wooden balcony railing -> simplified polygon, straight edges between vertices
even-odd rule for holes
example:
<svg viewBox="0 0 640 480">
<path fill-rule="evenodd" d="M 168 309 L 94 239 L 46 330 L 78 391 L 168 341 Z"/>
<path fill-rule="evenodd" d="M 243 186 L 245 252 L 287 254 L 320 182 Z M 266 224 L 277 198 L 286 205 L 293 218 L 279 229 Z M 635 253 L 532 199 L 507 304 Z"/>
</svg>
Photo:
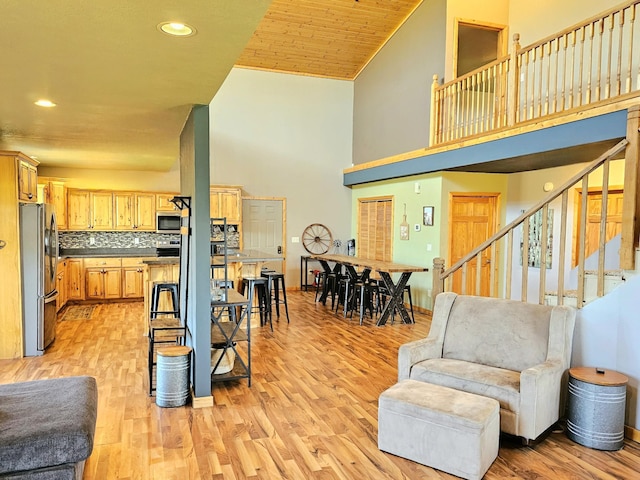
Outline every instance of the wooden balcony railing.
<svg viewBox="0 0 640 480">
<path fill-rule="evenodd" d="M 532 217 L 538 214 L 542 221 L 539 235 L 540 239 L 549 239 L 548 231 L 549 205 L 556 199 L 561 198 L 560 225 L 560 238 L 553 237 L 551 244 L 544 240 L 538 242 L 539 247 L 538 256 L 540 269 L 538 303 L 543 304 L 547 287 L 548 271 L 556 274 L 555 282 L 557 289 L 558 304 L 563 304 L 566 291 L 566 267 L 569 263 L 566 248 L 568 235 L 573 235 L 567 229 L 567 225 L 571 223 L 568 217 L 568 200 L 570 188 L 581 187 L 582 192 L 589 192 L 589 175 L 602 167 L 602 206 L 600 214 L 597 256 L 597 296 L 604 295 L 604 264 L 606 243 L 609 166 L 611 159 L 624 150 L 629 142 L 624 139 L 596 159 L 537 204 L 522 214 L 490 238 L 478 246 L 449 268 L 445 269 L 445 261 L 441 258 L 434 259 L 432 296 L 434 300 L 436 295 L 444 291 L 453 291 L 453 275 L 461 275 L 461 282 L 455 282 L 459 286 L 459 294 L 481 295 L 481 263 L 488 260 L 491 271 L 489 296 L 510 299 L 519 297 L 525 303 L 528 299 L 529 263 L 524 253 L 514 252 L 514 233 L 518 228 L 522 228 L 520 252 L 529 252 L 529 231 Z M 582 307 L 584 299 L 585 259 L 585 245 L 587 222 L 587 194 L 582 194 L 577 233 L 578 243 L 577 306 Z M 512 260 L 522 254 L 521 290 L 519 294 L 512 294 L 513 274 L 514 268 Z M 547 265 L 548 249 L 558 256 L 558 269 L 551 270 Z M 474 278 L 468 278 L 468 272 L 475 272 Z M 499 283 L 503 283 L 503 289 L 496 288 Z M 502 282 L 497 281 L 499 274 Z M 468 291 L 470 284 L 473 291 Z"/>
<path fill-rule="evenodd" d="M 511 55 L 497 60 L 450 82 L 440 85 L 436 75 L 432 87 L 430 139 L 431 146 L 458 140 L 469 136 L 486 133 L 507 127 L 511 127 L 557 113 L 577 111 L 640 94 L 640 29 L 635 25 L 639 0 L 635 0 L 610 10 L 524 48 L 520 48 L 518 35 L 514 35 L 514 44 Z"/>
</svg>

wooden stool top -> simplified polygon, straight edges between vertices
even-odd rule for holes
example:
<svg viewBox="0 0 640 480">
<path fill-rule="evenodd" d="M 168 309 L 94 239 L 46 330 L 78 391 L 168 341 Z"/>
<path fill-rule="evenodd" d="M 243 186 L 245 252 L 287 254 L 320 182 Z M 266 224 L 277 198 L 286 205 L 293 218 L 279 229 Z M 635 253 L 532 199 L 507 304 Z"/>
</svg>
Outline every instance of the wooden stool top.
<svg viewBox="0 0 640 480">
<path fill-rule="evenodd" d="M 171 346 L 167 347 L 164 347 L 157 350 L 157 355 L 165 357 L 176 357 L 188 355 L 192 352 L 192 348 L 187 346 Z"/>
<path fill-rule="evenodd" d="M 604 373 L 597 373 L 596 368 L 594 367 L 574 367 L 569 370 L 569 375 L 578 380 L 595 385 L 608 386 L 618 386 L 627 384 L 628 380 L 628 377 L 618 372 L 603 368 Z"/>
</svg>

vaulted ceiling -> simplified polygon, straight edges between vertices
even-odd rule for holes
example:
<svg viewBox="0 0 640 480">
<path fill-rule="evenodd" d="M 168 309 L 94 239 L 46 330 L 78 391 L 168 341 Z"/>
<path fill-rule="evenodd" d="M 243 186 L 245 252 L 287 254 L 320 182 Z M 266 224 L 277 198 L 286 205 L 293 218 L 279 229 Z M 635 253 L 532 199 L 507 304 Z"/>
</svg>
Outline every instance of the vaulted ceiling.
<svg viewBox="0 0 640 480">
<path fill-rule="evenodd" d="M 209 103 L 233 66 L 237 66 L 349 80 L 353 79 L 423 0 L 272 0 L 192 0 L 185 2 L 158 0 L 147 2 L 124 0 L 68 0 L 52 3 L 39 0 L 3 0 L 0 4 L 0 49 L 4 65 L 0 70 L 0 149 L 21 151 L 38 159 L 42 166 L 167 171 L 177 160 L 179 135 L 191 105 Z M 157 25 L 167 21 L 181 22 L 195 27 L 196 35 L 179 38 L 170 37 L 160 32 Z M 43 98 L 56 102 L 53 108 L 37 107 L 34 102 Z"/>
</svg>

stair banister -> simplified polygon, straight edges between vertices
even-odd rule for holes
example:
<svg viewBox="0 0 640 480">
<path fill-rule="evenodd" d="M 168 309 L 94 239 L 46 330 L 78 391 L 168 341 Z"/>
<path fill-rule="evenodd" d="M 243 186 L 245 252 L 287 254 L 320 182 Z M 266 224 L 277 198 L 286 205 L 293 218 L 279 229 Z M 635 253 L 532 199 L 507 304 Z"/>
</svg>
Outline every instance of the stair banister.
<svg viewBox="0 0 640 480">
<path fill-rule="evenodd" d="M 444 281 L 460 268 L 487 248 L 493 245 L 505 235 L 509 234 L 508 255 L 507 259 L 509 269 L 508 273 L 509 277 L 513 238 L 512 230 L 522 222 L 524 227 L 523 240 L 523 252 L 528 251 L 528 230 L 529 222 L 523 221 L 562 195 L 563 211 L 566 211 L 565 205 L 568 201 L 566 191 L 582 179 L 583 183 L 583 191 L 588 191 L 587 179 L 590 174 L 606 161 L 623 151 L 629 143 L 626 138 L 621 141 L 594 160 L 580 172 L 572 177 L 528 210 L 520 215 L 488 239 L 473 249 L 469 253 L 447 269 L 444 269 L 444 260 L 440 258 L 434 258 L 433 282 L 432 295 L 434 299 L 436 295 L 444 290 Z M 579 282 L 584 280 L 584 232 L 581 230 L 579 260 L 582 270 L 579 274 Z M 526 302 L 526 283 L 528 262 L 523 262 L 523 290 L 522 300 Z M 586 195 L 583 195 L 582 217 L 583 215 L 582 225 L 585 225 L 586 215 Z M 510 295 L 510 285 L 507 291 Z M 566 224 L 565 218 L 562 225 Z M 547 222 L 545 217 L 543 223 Z M 579 287 L 579 291 L 584 290 Z"/>
</svg>

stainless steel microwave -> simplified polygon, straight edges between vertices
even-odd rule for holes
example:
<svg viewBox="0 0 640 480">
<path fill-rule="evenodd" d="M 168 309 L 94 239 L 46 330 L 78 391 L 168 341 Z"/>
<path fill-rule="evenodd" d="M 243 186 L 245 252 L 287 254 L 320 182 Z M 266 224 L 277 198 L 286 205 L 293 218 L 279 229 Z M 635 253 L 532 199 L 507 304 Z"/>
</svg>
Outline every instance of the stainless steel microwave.
<svg viewBox="0 0 640 480">
<path fill-rule="evenodd" d="M 157 212 L 156 217 L 156 233 L 180 233 L 180 221 L 181 217 L 179 212 L 174 213 L 170 212 Z"/>
</svg>

